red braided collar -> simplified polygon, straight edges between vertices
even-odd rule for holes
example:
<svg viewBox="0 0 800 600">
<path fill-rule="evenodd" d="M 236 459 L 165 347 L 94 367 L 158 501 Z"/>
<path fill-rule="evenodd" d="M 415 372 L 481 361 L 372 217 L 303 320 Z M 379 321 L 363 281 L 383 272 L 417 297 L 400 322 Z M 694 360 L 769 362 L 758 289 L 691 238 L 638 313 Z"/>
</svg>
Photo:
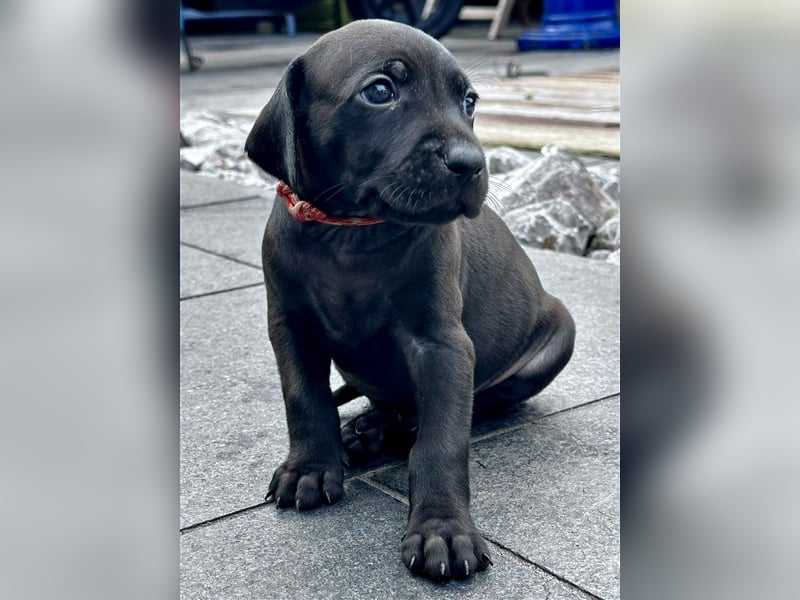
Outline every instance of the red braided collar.
<svg viewBox="0 0 800 600">
<path fill-rule="evenodd" d="M 277 185 L 277 193 L 286 203 L 288 210 L 295 219 L 300 222 L 308 222 L 313 221 L 332 225 L 349 226 L 360 226 L 376 224 L 384 222 L 383 219 L 375 217 L 338 217 L 328 216 L 325 212 L 306 201 L 300 200 L 287 184 L 280 180 Z"/>
</svg>

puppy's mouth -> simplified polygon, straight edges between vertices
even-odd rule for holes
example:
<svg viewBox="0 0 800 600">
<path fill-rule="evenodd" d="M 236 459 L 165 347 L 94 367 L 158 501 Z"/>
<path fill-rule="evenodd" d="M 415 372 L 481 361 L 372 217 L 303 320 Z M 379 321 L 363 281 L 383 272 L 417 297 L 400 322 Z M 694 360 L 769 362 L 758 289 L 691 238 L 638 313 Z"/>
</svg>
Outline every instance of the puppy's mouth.
<svg viewBox="0 0 800 600">
<path fill-rule="evenodd" d="M 445 186 L 412 186 L 400 183 L 388 186 L 377 192 L 375 213 L 388 221 L 422 224 L 443 224 L 461 217 L 476 218 L 480 213 L 488 188 L 485 176 L 467 185 L 454 187 L 449 189 Z"/>
</svg>

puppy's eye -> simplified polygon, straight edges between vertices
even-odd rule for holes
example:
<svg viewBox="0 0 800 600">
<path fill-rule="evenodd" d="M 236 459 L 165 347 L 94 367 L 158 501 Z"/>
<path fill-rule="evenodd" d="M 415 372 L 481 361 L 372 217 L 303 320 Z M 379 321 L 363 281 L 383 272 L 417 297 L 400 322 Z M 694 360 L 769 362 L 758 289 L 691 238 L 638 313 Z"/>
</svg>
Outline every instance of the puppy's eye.
<svg viewBox="0 0 800 600">
<path fill-rule="evenodd" d="M 379 105 L 389 103 L 395 98 L 395 94 L 390 86 L 383 82 L 375 82 L 370 85 L 361 91 L 361 96 L 367 103 Z"/>
<path fill-rule="evenodd" d="M 472 118 L 474 114 L 477 102 L 477 97 L 473 95 L 469 95 L 464 98 L 462 105 L 463 110 L 467 117 Z"/>
</svg>

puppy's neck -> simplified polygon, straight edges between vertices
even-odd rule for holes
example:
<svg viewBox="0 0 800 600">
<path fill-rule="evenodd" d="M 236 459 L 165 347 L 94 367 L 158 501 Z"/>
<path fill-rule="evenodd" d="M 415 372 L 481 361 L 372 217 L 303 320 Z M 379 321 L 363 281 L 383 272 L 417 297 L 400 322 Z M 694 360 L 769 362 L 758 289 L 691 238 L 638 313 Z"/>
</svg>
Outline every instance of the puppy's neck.
<svg viewBox="0 0 800 600">
<path fill-rule="evenodd" d="M 321 223 L 336 226 L 366 226 L 384 223 L 384 219 L 377 217 L 338 217 L 330 216 L 320 209 L 312 205 L 310 202 L 300 199 L 290 187 L 289 185 L 280 180 L 277 185 L 277 194 L 285 203 L 290 213 L 294 219 L 302 223 L 313 222 Z"/>
</svg>

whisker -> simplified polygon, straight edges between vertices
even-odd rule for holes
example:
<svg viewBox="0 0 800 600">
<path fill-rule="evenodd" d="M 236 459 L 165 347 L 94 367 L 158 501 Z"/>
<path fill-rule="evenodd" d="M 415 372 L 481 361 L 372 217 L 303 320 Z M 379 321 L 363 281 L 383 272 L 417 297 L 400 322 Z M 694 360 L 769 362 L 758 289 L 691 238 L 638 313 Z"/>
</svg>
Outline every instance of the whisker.
<svg viewBox="0 0 800 600">
<path fill-rule="evenodd" d="M 392 181 L 394 182 L 390 182 L 379 194 L 378 197 L 384 200 L 384 201 L 388 201 L 384 196 L 384 195 L 388 190 L 394 186 L 398 186 L 403 184 L 399 181 Z"/>
<path fill-rule="evenodd" d="M 481 69 L 487 65 L 492 58 L 491 56 L 487 55 L 482 55 L 484 56 L 479 56 L 469 61 L 468 63 L 461 65 L 462 69 L 472 81 L 473 76 Z"/>
<path fill-rule="evenodd" d="M 398 197 L 402 196 L 403 190 L 407 187 L 401 182 L 399 182 L 400 184 L 398 188 L 394 191 L 392 193 L 388 201 L 389 204 L 392 204 L 394 199 L 395 195 L 398 194 Z"/>
<path fill-rule="evenodd" d="M 417 205 L 417 206 L 423 201 L 425 194 L 424 190 L 419 190 L 419 196 L 416 201 Z"/>
<path fill-rule="evenodd" d="M 415 213 L 424 195 L 424 191 L 422 190 L 417 190 L 419 193 L 419 197 L 415 200 L 411 209 L 411 213 Z"/>
<path fill-rule="evenodd" d="M 489 191 L 486 196 L 486 204 L 495 212 L 502 218 L 506 217 L 508 212 L 505 206 L 497 197 L 493 192 Z"/>
<path fill-rule="evenodd" d="M 502 179 L 497 176 L 493 175 L 489 177 L 488 183 L 491 190 L 492 187 L 510 192 L 514 191 L 513 190 L 512 186 Z"/>
</svg>

